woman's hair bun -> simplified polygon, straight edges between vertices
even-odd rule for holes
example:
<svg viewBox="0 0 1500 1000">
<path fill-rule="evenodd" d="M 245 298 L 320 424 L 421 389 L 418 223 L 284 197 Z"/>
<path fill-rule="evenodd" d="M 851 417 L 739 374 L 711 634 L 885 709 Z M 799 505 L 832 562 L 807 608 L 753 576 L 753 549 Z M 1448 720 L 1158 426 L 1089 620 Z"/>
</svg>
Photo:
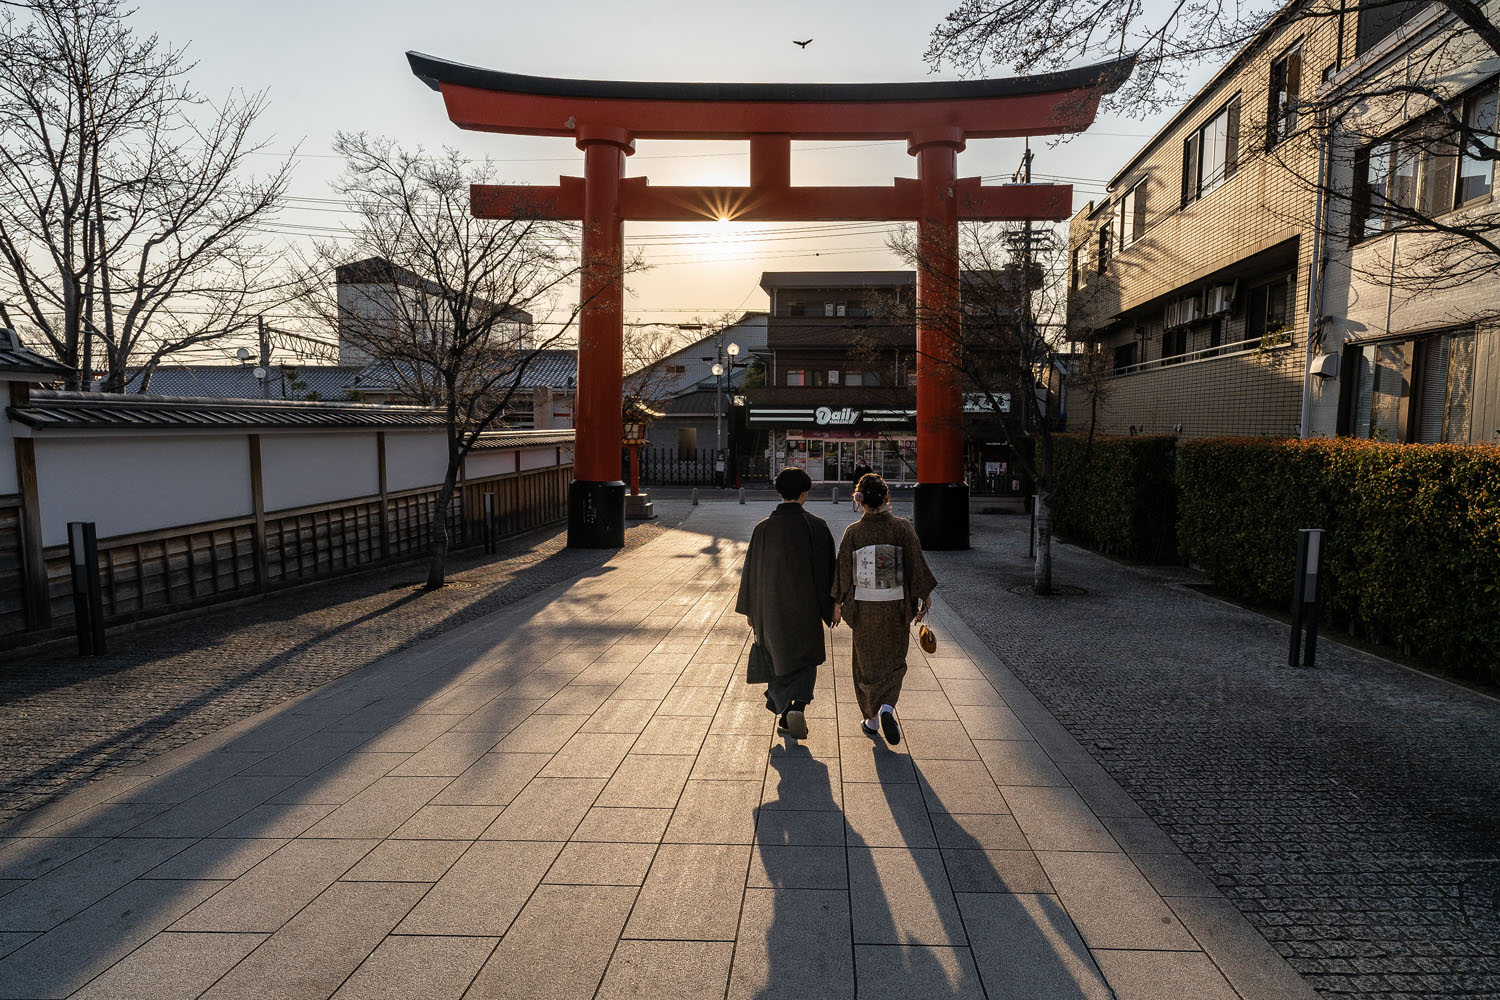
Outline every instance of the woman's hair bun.
<svg viewBox="0 0 1500 1000">
<path fill-rule="evenodd" d="M 863 505 L 872 508 L 880 508 L 889 500 L 889 489 L 886 483 L 877 473 L 867 473 L 860 478 L 857 488 L 862 498 Z"/>
</svg>

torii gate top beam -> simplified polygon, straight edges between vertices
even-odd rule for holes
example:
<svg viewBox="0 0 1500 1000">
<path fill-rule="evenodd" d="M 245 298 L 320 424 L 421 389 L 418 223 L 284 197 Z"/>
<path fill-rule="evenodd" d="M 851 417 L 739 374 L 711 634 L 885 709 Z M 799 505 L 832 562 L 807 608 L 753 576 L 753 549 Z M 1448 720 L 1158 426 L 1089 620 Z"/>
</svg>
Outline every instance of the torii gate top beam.
<svg viewBox="0 0 1500 1000">
<path fill-rule="evenodd" d="M 617 131 L 642 139 L 745 139 L 757 134 L 788 135 L 791 139 L 920 141 L 922 137 L 995 138 L 1078 132 L 1092 123 L 1101 97 L 1121 86 L 1133 67 L 1133 57 L 1035 76 L 984 80 L 881 84 L 809 84 L 625 82 L 541 78 L 483 69 L 407 52 L 413 73 L 443 95 L 450 119 L 464 129 L 575 138 L 581 130 Z"/>
</svg>

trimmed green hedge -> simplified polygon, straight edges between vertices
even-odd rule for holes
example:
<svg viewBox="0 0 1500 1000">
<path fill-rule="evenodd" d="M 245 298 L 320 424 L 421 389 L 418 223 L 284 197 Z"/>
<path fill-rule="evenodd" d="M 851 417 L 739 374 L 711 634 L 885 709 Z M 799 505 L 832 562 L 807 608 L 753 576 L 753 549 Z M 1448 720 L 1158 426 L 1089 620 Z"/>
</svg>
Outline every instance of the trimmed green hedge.
<svg viewBox="0 0 1500 1000">
<path fill-rule="evenodd" d="M 1175 437 L 1095 437 L 1090 445 L 1086 436 L 1061 434 L 1054 439 L 1054 482 L 1059 485 L 1053 499 L 1054 530 L 1067 538 L 1100 551 L 1129 558 L 1157 562 L 1172 561 L 1176 555 Z M 1083 468 L 1087 454 L 1089 467 Z"/>
<path fill-rule="evenodd" d="M 1214 439 L 1182 443 L 1177 447 L 1178 535 L 1183 554 L 1204 569 L 1221 589 L 1239 597 L 1281 605 L 1290 603 L 1297 528 L 1322 527 L 1327 531 L 1323 603 L 1340 620 L 1351 621 L 1368 636 L 1402 646 L 1427 663 L 1500 680 L 1500 449 L 1486 446 L 1399 445 L 1347 440 L 1273 441 L 1254 439 Z"/>
</svg>

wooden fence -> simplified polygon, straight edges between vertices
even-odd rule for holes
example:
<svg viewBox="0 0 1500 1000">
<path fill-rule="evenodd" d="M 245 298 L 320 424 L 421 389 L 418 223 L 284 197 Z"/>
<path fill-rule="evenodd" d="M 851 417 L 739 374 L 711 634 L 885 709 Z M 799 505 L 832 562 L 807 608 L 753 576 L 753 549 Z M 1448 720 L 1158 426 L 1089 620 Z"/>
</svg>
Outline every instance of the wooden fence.
<svg viewBox="0 0 1500 1000">
<path fill-rule="evenodd" d="M 98 545 L 103 609 L 110 624 L 169 612 L 420 556 L 430 548 L 438 490 L 432 487 L 225 520 L 100 539 Z M 479 544 L 483 538 L 483 493 L 495 492 L 496 534 L 503 537 L 566 520 L 570 464 L 465 481 L 455 493 L 446 520 L 452 548 Z M 26 633 L 19 503 L 0 496 L 0 646 L 12 646 L 73 632 L 72 582 L 66 545 L 43 550 L 52 627 Z"/>
</svg>

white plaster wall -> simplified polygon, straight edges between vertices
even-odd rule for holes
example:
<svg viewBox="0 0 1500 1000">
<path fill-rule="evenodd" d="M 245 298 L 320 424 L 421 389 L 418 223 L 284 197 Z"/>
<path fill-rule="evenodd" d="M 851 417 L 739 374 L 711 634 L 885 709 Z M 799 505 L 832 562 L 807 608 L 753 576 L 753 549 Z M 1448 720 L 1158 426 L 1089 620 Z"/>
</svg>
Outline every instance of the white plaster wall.
<svg viewBox="0 0 1500 1000">
<path fill-rule="evenodd" d="M 248 443 L 245 435 L 199 436 L 154 434 L 148 437 L 37 438 L 36 447 L 39 504 L 42 513 L 43 545 L 65 544 L 68 521 L 95 521 L 100 538 L 243 516 L 252 514 Z"/>
<path fill-rule="evenodd" d="M 440 429 L 435 431 L 387 432 L 385 440 L 387 461 L 387 489 L 392 492 L 439 485 L 443 479 L 447 462 L 446 433 Z"/>
<path fill-rule="evenodd" d="M 374 431 L 317 434 L 263 434 L 261 438 L 262 484 L 265 510 L 273 511 L 374 495 L 379 493 L 377 437 Z"/>
<path fill-rule="evenodd" d="M 529 448 L 522 451 L 521 460 L 521 467 L 523 471 L 556 466 L 556 445 L 539 448 Z"/>
<path fill-rule="evenodd" d="M 466 461 L 466 474 L 471 480 L 515 472 L 515 450 L 497 450 L 471 454 Z"/>
</svg>

